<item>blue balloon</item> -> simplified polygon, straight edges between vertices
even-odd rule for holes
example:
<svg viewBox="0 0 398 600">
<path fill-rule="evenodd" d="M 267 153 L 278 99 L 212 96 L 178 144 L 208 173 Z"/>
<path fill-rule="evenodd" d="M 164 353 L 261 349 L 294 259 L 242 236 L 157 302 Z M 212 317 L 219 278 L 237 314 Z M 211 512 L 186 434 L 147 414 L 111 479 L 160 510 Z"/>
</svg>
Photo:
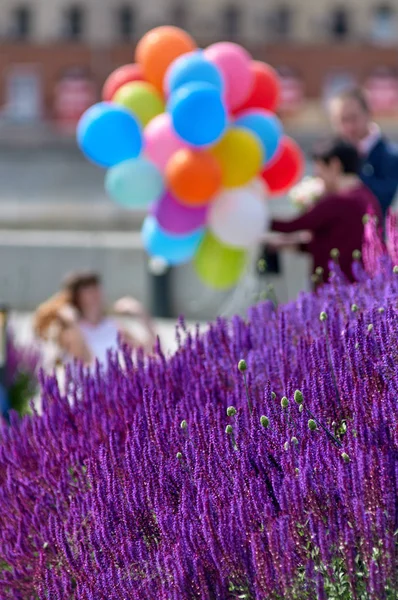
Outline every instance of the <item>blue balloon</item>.
<svg viewBox="0 0 398 600">
<path fill-rule="evenodd" d="M 204 52 L 200 50 L 183 55 L 175 60 L 170 68 L 166 76 L 166 92 L 170 94 L 175 92 L 179 88 L 187 84 L 196 82 L 203 83 L 207 83 L 214 86 L 220 94 L 224 92 L 224 81 L 219 69 L 205 58 Z"/>
<path fill-rule="evenodd" d="M 273 114 L 258 110 L 249 110 L 244 112 L 241 116 L 236 119 L 235 125 L 247 129 L 258 136 L 263 147 L 265 157 L 264 164 L 270 161 L 277 153 L 283 134 L 283 128 L 279 119 Z"/>
<path fill-rule="evenodd" d="M 175 131 L 180 138 L 191 146 L 200 147 L 210 146 L 218 141 L 223 135 L 227 126 L 227 112 L 222 97 L 217 88 L 207 83 L 200 83 L 196 82 L 180 87 L 170 98 L 168 108 Z"/>
<path fill-rule="evenodd" d="M 153 216 L 147 216 L 144 222 L 142 230 L 142 236 L 144 247 L 150 256 L 162 259 L 172 266 L 182 264 L 190 261 L 194 256 L 204 236 L 204 228 L 200 228 L 188 235 L 179 236 L 171 235 L 162 230 L 157 221 Z"/>
<path fill-rule="evenodd" d="M 125 161 L 109 169 L 105 178 L 105 188 L 109 196 L 115 201 L 126 208 L 143 208 L 158 200 L 162 194 L 164 189 L 163 176 L 154 164 L 144 158 L 139 158 Z"/>
<path fill-rule="evenodd" d="M 78 146 L 88 159 L 102 167 L 108 168 L 130 159 L 138 157 L 141 152 L 143 144 L 142 135 L 140 126 L 129 110 L 111 103 L 102 102 L 94 105 L 85 112 L 78 123 L 77 132 L 77 138 Z"/>
</svg>

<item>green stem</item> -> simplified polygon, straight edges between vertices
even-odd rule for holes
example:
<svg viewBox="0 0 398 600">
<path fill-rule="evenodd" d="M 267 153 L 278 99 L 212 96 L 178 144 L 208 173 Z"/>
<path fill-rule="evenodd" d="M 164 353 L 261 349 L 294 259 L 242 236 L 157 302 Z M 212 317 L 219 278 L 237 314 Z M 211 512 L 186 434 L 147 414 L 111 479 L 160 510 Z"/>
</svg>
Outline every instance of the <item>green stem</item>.
<svg viewBox="0 0 398 600">
<path fill-rule="evenodd" d="M 247 401 L 250 414 L 251 416 L 252 414 L 252 405 L 249 392 L 246 375 L 246 373 L 243 373 L 244 382 L 246 393 Z"/>
<path fill-rule="evenodd" d="M 231 440 L 233 447 L 234 450 L 237 451 L 238 451 L 238 446 L 237 446 L 234 434 L 231 435 Z"/>
<path fill-rule="evenodd" d="M 322 424 L 309 409 L 304 406 L 304 408 L 307 413 L 317 424 L 327 435 L 333 442 L 337 447 L 342 448 L 342 443 L 329 431 L 327 427 Z"/>
</svg>

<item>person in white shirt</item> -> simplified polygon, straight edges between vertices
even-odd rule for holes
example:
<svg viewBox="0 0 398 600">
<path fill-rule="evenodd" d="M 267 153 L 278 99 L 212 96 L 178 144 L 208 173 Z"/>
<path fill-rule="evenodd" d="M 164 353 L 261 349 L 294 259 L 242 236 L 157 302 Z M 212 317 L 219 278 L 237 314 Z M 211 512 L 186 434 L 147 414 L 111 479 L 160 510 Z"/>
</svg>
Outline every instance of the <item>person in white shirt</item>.
<svg viewBox="0 0 398 600">
<path fill-rule="evenodd" d="M 102 364 L 106 364 L 109 350 L 117 350 L 119 340 L 133 349 L 141 347 L 148 352 L 152 352 L 156 339 L 154 328 L 149 315 L 138 301 L 132 298 L 123 298 L 114 304 L 113 311 L 116 315 L 134 317 L 139 319 L 144 328 L 146 339 L 142 342 L 137 339 L 111 316 L 106 313 L 102 285 L 99 275 L 95 273 L 76 273 L 66 279 L 61 291 L 37 308 L 34 320 L 34 328 L 37 336 L 44 340 L 53 339 L 61 350 L 66 360 L 75 359 L 87 365 L 93 365 L 97 361 Z"/>
</svg>

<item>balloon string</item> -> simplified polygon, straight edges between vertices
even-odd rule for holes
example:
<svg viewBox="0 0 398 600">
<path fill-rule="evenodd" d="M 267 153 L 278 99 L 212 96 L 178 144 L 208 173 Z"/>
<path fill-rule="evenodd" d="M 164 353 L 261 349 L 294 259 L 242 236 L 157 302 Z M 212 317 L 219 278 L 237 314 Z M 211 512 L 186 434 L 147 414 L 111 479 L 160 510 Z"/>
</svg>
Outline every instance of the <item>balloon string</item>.
<svg viewBox="0 0 398 600">
<path fill-rule="evenodd" d="M 248 308 L 260 300 L 264 299 L 264 295 L 267 288 L 267 279 L 256 274 L 256 269 L 258 260 L 259 250 L 257 246 L 250 251 L 245 271 L 237 287 L 231 293 L 226 301 L 220 306 L 219 315 L 227 317 L 237 314 L 245 315 Z"/>
</svg>

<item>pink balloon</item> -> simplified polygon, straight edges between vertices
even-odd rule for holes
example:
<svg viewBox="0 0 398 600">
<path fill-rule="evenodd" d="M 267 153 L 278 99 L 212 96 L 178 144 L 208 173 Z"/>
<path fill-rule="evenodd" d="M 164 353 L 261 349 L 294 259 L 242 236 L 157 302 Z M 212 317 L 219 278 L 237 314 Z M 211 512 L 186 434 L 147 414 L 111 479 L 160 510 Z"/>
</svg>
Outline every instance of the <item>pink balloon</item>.
<svg viewBox="0 0 398 600">
<path fill-rule="evenodd" d="M 168 233 L 178 235 L 182 235 L 191 233 L 205 224 L 207 219 L 207 206 L 196 208 L 185 206 L 180 203 L 167 191 L 164 196 L 152 207 L 152 214 L 157 220 L 161 228 Z"/>
<path fill-rule="evenodd" d="M 185 147 L 184 142 L 178 138 L 173 129 L 170 116 L 166 113 L 162 113 L 154 118 L 147 126 L 144 131 L 144 154 L 152 162 L 163 172 L 169 160 L 174 153 Z"/>
<path fill-rule="evenodd" d="M 237 108 L 244 103 L 251 93 L 254 82 L 254 74 L 251 68 L 252 59 L 249 53 L 245 49 L 238 45 L 230 42 L 221 42 L 209 46 L 204 52 L 207 59 L 219 68 L 224 78 L 226 87 L 225 97 L 228 108 L 232 110 Z"/>
</svg>

